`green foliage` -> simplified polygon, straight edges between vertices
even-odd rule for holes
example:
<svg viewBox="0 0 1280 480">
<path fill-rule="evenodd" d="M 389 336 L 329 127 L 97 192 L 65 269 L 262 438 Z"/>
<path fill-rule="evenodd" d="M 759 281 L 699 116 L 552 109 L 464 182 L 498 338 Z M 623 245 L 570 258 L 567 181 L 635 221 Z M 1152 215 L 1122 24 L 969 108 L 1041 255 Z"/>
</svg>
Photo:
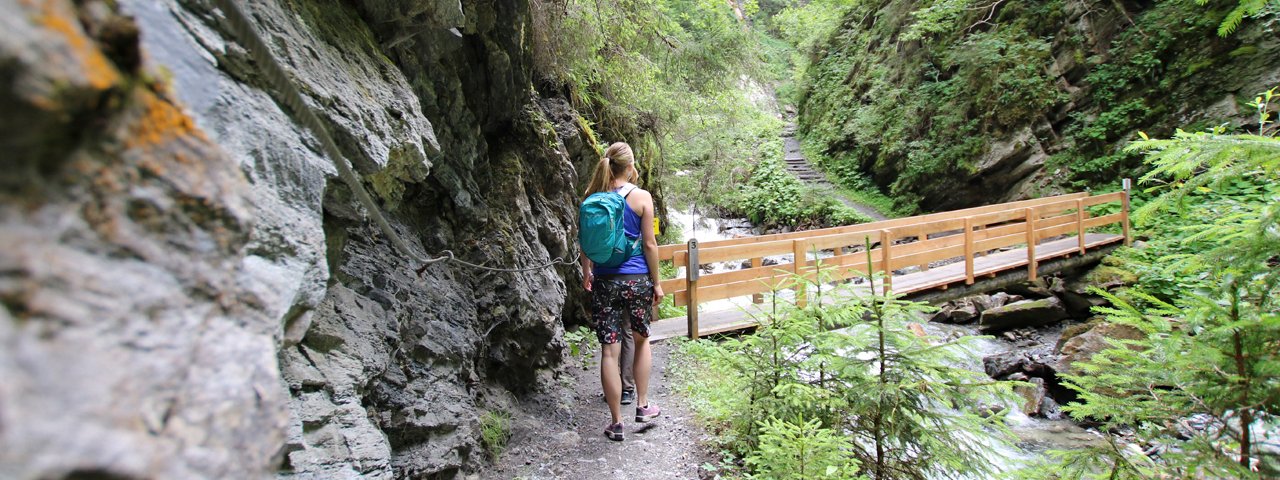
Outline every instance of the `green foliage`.
<svg viewBox="0 0 1280 480">
<path fill-rule="evenodd" d="M 587 369 L 592 358 L 592 349 L 595 344 L 596 337 L 592 329 L 584 326 L 580 326 L 573 330 L 565 332 L 564 338 L 570 349 L 570 356 L 576 359 L 583 369 Z"/>
<path fill-rule="evenodd" d="M 859 473 L 872 478 L 953 478 L 969 474 L 984 479 L 997 472 L 985 452 L 1010 439 L 1000 415 L 982 419 L 975 411 L 982 405 L 1012 401 L 1011 383 L 992 381 L 983 374 L 957 367 L 972 336 L 953 341 L 916 337 L 906 326 L 929 306 L 851 290 L 844 282 L 831 287 L 820 264 L 817 282 L 799 279 L 812 294 L 807 306 L 798 307 L 775 294 L 769 311 L 754 334 L 715 343 L 706 340 L 680 343 L 675 370 L 698 416 L 712 427 L 722 445 L 745 458 L 753 474 L 761 478 L 853 478 Z M 832 295 L 846 300 L 823 304 L 822 297 Z"/>
<path fill-rule="evenodd" d="M 1222 37 L 1230 36 L 1238 28 L 1245 18 L 1261 16 L 1267 14 L 1275 15 L 1280 9 L 1280 2 L 1273 0 L 1239 0 L 1237 5 L 1228 12 L 1218 27 L 1217 34 Z M 1197 5 L 1207 5 L 1210 0 L 1196 0 Z"/>
<path fill-rule="evenodd" d="M 1230 88 L 1241 74 L 1259 71 L 1256 56 L 1237 42 L 1212 36 L 1227 10 L 1205 10 L 1189 0 L 1158 1 L 1138 9 L 1123 3 L 1075 5 L 1059 0 L 1040 2 L 978 2 L 971 0 L 928 0 L 921 2 L 866 2 L 847 5 L 833 32 L 811 43 L 805 57 L 812 61 L 799 80 L 801 129 L 808 141 L 831 160 L 827 171 L 854 170 L 876 179 L 902 210 L 914 210 L 917 202 L 943 203 L 955 192 L 950 182 L 936 182 L 937 178 L 967 179 L 990 148 L 1037 143 L 1064 147 L 1051 153 L 1046 170 L 1059 172 L 1054 181 L 1072 188 L 1098 187 L 1143 167 L 1141 156 L 1122 149 L 1137 129 L 1171 133 L 1180 108 L 1203 108 L 1233 94 Z M 1119 20 L 1118 31 L 1100 44 L 1097 37 L 1062 35 L 1067 12 L 1082 7 Z"/>
<path fill-rule="evenodd" d="M 497 461 L 506 447 L 511 434 L 511 416 L 509 412 L 497 410 L 483 412 L 480 419 L 481 440 L 485 450 L 493 461 Z"/>
<path fill-rule="evenodd" d="M 663 298 L 657 308 L 658 319 L 662 319 L 682 317 L 687 316 L 687 306 L 678 306 L 674 305 L 674 295 L 666 295 Z"/>
<path fill-rule="evenodd" d="M 1156 478 L 1160 477 L 1257 478 L 1280 474 L 1280 463 L 1260 457 L 1253 437 L 1259 429 L 1276 429 L 1275 417 L 1280 411 L 1280 272 L 1280 143 L 1269 128 L 1271 91 L 1255 99 L 1261 135 L 1226 135 L 1219 129 L 1194 133 L 1179 131 L 1172 139 L 1136 141 L 1130 148 L 1146 154 L 1152 169 L 1141 181 L 1160 194 L 1134 214 L 1140 228 L 1153 236 L 1145 253 L 1122 252 L 1120 266 L 1141 272 L 1140 283 L 1120 296 L 1106 294 L 1116 307 L 1099 310 L 1112 322 L 1132 326 L 1149 335 L 1141 341 L 1113 341 L 1112 347 L 1080 365 L 1081 372 L 1065 376 L 1067 385 L 1079 392 L 1082 402 L 1065 407 L 1074 418 L 1099 420 L 1105 429 L 1131 428 L 1138 443 L 1155 446 L 1162 455 L 1153 460 L 1112 438 L 1102 450 L 1062 453 L 1063 462 L 1092 457 L 1094 463 L 1058 467 L 1060 478 Z M 1195 414 L 1204 419 L 1205 428 L 1197 430 L 1180 427 Z"/>
<path fill-rule="evenodd" d="M 780 160 L 765 160 L 752 169 L 749 184 L 740 190 L 734 206 L 736 211 L 746 216 L 757 225 L 819 226 L 844 225 L 870 222 L 870 218 L 845 205 L 824 191 L 808 186 L 786 171 Z"/>
<path fill-rule="evenodd" d="M 772 418 L 766 420 L 760 425 L 759 448 L 746 458 L 746 463 L 755 473 L 751 478 L 787 480 L 828 479 L 842 479 L 855 478 L 858 468 L 857 460 L 851 455 L 854 447 L 847 437 L 823 426 L 819 419 L 788 421 Z"/>
<path fill-rule="evenodd" d="M 832 180 L 838 185 L 838 193 L 851 200 L 870 207 L 886 217 L 898 217 L 909 216 L 915 213 L 915 208 L 900 204 L 890 197 L 886 195 L 854 165 L 849 162 L 836 160 L 811 147 L 810 142 L 802 142 L 807 157 Z"/>
</svg>

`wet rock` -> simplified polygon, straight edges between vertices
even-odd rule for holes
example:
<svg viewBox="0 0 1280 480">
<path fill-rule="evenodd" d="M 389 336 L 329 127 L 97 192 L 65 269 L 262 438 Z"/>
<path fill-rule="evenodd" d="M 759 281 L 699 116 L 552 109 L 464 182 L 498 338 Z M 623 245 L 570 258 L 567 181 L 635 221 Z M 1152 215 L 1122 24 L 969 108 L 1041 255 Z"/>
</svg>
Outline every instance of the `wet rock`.
<svg viewBox="0 0 1280 480">
<path fill-rule="evenodd" d="M 1093 286 L 1108 291 L 1136 283 L 1138 279 L 1137 274 L 1104 262 L 1087 273 L 1077 282 L 1073 282 L 1073 291 L 1082 294 L 1086 293 L 1086 287 Z"/>
<path fill-rule="evenodd" d="M 1031 385 L 1020 385 L 1014 388 L 1014 392 L 1022 398 L 1022 409 L 1023 413 L 1029 416 L 1041 416 L 1046 398 L 1046 388 L 1044 379 L 1037 377 L 1029 377 L 1022 373 L 1014 373 L 1007 378 L 1007 380 L 1026 382 Z"/>
<path fill-rule="evenodd" d="M 1034 300 L 1026 300 L 990 309 L 982 312 L 979 322 L 980 329 L 985 333 L 994 333 L 1014 328 L 1047 325 L 1069 317 L 1060 300 L 1055 297 L 1049 297 L 1044 299 Z"/>
<path fill-rule="evenodd" d="M 1002 292 L 993 295 L 977 295 L 963 298 L 946 303 L 931 317 L 930 321 L 942 323 L 963 324 L 972 323 L 983 311 L 1005 305 L 1012 298 L 1017 298 L 1006 293 Z"/>
<path fill-rule="evenodd" d="M 1087 332 L 1094 327 L 1101 323 L 1104 319 L 1101 317 L 1092 317 L 1085 322 L 1065 327 L 1054 347 L 1054 352 L 1060 353 L 1064 344 L 1069 340 L 1075 337 Z"/>
<path fill-rule="evenodd" d="M 1069 288 L 1056 295 L 1063 301 L 1065 307 L 1070 315 L 1077 318 L 1091 314 L 1094 307 L 1102 306 L 1108 303 L 1104 298 L 1096 295 L 1088 294 L 1079 294 Z"/>
<path fill-rule="evenodd" d="M 1047 298 L 1055 295 L 1055 290 L 1062 290 L 1064 287 L 1061 280 L 1056 277 L 1040 277 L 1034 280 L 1013 285 L 1007 288 L 1009 293 L 1022 296 L 1028 298 Z"/>
<path fill-rule="evenodd" d="M 1051 378 L 1055 373 L 1053 365 L 1054 358 L 1046 346 L 1027 349 L 1015 350 L 982 358 L 984 370 L 993 379 L 1005 379 L 1014 374 L 1019 373 L 1029 376 Z"/>
<path fill-rule="evenodd" d="M 1100 351 L 1113 348 L 1108 340 L 1140 340 L 1146 338 L 1145 334 L 1136 328 L 1126 325 L 1107 323 L 1100 323 L 1085 332 L 1063 342 L 1060 349 L 1062 357 L 1060 363 L 1062 371 L 1070 373 L 1080 373 L 1076 363 L 1087 361 Z M 1128 347 L 1137 350 L 1136 346 Z"/>
</svg>

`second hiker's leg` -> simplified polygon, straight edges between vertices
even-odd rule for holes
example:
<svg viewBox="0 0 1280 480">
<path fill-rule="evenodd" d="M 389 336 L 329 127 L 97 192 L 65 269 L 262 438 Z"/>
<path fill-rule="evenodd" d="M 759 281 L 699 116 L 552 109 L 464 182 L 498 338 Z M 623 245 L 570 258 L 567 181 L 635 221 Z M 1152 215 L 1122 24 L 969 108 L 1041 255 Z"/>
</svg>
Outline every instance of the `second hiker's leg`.
<svg viewBox="0 0 1280 480">
<path fill-rule="evenodd" d="M 622 386 L 622 391 L 635 391 L 636 385 L 634 374 L 634 341 L 629 324 L 630 323 L 629 319 L 623 322 L 624 330 L 619 336 L 621 347 L 619 360 Z"/>
</svg>

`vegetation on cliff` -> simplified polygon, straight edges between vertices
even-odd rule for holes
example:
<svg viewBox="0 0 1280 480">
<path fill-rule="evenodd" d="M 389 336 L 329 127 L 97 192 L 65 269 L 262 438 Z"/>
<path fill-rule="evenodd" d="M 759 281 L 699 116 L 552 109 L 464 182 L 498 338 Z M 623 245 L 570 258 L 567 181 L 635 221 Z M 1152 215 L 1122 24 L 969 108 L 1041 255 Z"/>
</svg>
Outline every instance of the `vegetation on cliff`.
<svg viewBox="0 0 1280 480">
<path fill-rule="evenodd" d="M 1270 42 L 1277 3 L 1243 9 L 1255 17 L 1225 39 L 1214 33 L 1242 11 L 1234 0 L 1203 2 L 1175 0 L 1136 5 L 1117 2 L 1054 0 L 1044 2 L 888 1 L 848 3 L 837 26 L 813 45 L 798 90 L 801 127 L 809 144 L 829 157 L 828 167 L 839 174 L 866 172 L 903 206 L 933 209 L 966 206 L 1020 193 L 1034 195 L 1040 189 L 1103 186 L 1142 169 L 1139 155 L 1122 147 L 1139 129 L 1166 136 L 1177 126 L 1198 129 L 1223 122 L 1248 122 L 1238 111 L 1262 85 L 1252 85 L 1277 67 Z"/>
</svg>

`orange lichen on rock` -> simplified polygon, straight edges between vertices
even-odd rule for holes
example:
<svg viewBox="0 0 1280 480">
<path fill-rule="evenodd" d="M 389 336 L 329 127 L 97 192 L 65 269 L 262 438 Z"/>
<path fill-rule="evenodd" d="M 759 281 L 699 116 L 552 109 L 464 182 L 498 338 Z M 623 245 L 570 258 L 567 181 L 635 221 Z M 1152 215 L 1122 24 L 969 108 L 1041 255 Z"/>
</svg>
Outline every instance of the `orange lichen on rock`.
<svg viewBox="0 0 1280 480">
<path fill-rule="evenodd" d="M 118 71 L 79 26 L 73 13 L 61 7 L 66 3 L 55 0 L 46 0 L 37 21 L 44 27 L 57 33 L 66 39 L 72 50 L 72 54 L 78 59 L 91 87 L 97 90 L 106 90 L 120 81 L 121 77 Z"/>
<path fill-rule="evenodd" d="M 138 97 L 141 102 L 144 113 L 132 122 L 125 139 L 125 147 L 134 148 L 151 146 L 186 136 L 193 136 L 202 140 L 207 140 L 202 131 L 198 129 L 191 118 L 174 105 L 149 92 L 140 92 Z"/>
</svg>

